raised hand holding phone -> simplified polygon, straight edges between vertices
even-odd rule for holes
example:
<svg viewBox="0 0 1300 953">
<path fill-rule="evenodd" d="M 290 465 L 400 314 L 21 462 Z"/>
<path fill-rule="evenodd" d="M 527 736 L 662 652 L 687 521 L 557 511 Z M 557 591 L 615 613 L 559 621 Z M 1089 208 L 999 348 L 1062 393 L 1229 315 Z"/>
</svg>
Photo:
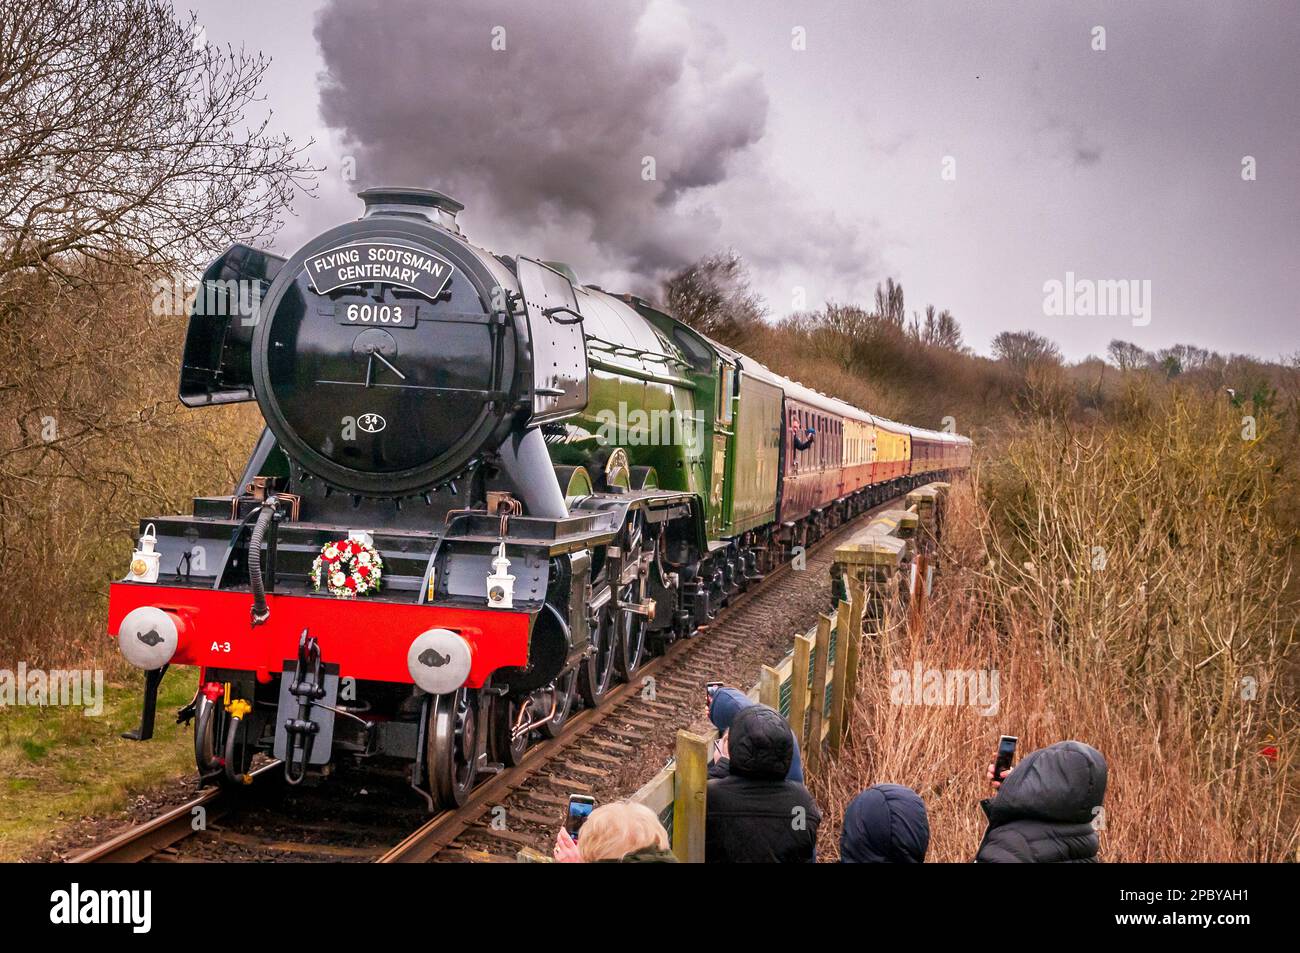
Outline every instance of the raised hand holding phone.
<svg viewBox="0 0 1300 953">
<path fill-rule="evenodd" d="M 989 766 L 988 776 L 992 786 L 996 789 L 1000 788 L 1002 782 L 1011 770 L 1019 737 L 1004 735 L 1000 737 L 994 763 Z"/>
<path fill-rule="evenodd" d="M 579 838 L 579 831 L 595 807 L 595 798 L 589 796 L 573 794 L 569 798 L 564 829 L 575 844 Z"/>
<path fill-rule="evenodd" d="M 553 849 L 553 860 L 558 863 L 581 863 L 581 856 L 576 843 L 564 826 L 557 833 L 555 845 Z"/>
</svg>

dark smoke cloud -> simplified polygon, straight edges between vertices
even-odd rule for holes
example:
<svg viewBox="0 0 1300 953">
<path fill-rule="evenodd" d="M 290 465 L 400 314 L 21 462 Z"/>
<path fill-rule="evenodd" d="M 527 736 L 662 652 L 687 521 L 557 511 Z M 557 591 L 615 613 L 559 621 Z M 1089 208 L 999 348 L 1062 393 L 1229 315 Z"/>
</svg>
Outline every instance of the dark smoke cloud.
<svg viewBox="0 0 1300 953">
<path fill-rule="evenodd" d="M 321 79 L 321 113 L 355 159 L 359 185 L 398 184 L 441 188 L 467 204 L 466 229 L 476 241 L 503 245 L 497 250 L 564 258 L 585 269 L 584 281 L 598 276 L 647 288 L 645 283 L 727 244 L 759 262 L 779 258 L 775 245 L 796 239 L 788 258 L 826 265 L 826 242 L 855 244 L 854 230 L 803 213 L 789 191 L 772 182 L 755 151 L 767 124 L 768 98 L 759 72 L 732 59 L 723 36 L 672 0 L 577 0 L 557 5 L 476 0 L 330 0 L 319 15 L 315 31 L 326 70 Z M 494 28 L 504 28 L 505 52 L 492 49 Z M 655 159 L 655 181 L 642 177 L 645 156 Z M 746 170 L 743 184 L 728 180 L 738 166 Z M 769 205 L 763 215 L 751 206 L 755 201 Z M 808 240 L 798 242 L 801 220 Z M 844 264 L 861 265 L 860 254 Z"/>
</svg>

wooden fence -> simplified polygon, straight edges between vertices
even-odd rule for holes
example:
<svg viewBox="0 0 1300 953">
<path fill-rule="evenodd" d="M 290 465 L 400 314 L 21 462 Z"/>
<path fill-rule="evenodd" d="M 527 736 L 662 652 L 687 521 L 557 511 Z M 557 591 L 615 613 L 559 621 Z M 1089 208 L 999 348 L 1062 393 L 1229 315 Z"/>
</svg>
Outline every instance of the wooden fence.
<svg viewBox="0 0 1300 953">
<path fill-rule="evenodd" d="M 781 712 L 788 719 L 802 749 L 806 774 L 816 774 L 825 759 L 837 756 L 849 732 L 863 635 L 877 636 L 884 603 L 901 595 L 918 614 L 937 568 L 933 555 L 941 532 L 943 500 L 949 484 L 933 482 L 908 494 L 906 508 L 883 511 L 836 549 L 831 572 L 834 613 L 820 615 L 817 625 L 806 633 L 795 635 L 792 650 L 778 665 L 762 667 L 759 683 L 751 688 L 748 696 Z M 718 734 L 712 728 L 706 736 L 683 730 L 677 733 L 675 757 L 631 798 L 652 808 L 670 833 L 674 853 L 682 863 L 704 861 L 707 773 L 710 749 Z"/>
</svg>

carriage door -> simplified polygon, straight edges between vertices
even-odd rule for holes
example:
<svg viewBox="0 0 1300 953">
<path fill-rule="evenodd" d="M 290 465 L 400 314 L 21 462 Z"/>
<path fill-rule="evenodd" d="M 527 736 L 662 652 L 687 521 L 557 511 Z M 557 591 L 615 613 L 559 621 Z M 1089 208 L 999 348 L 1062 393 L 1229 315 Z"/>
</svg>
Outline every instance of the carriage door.
<svg viewBox="0 0 1300 953">
<path fill-rule="evenodd" d="M 517 261 L 517 275 L 527 312 L 533 367 L 531 425 L 564 417 L 583 409 L 588 401 L 588 371 L 583 322 L 572 285 L 566 276 L 536 260 L 520 257 Z"/>
</svg>

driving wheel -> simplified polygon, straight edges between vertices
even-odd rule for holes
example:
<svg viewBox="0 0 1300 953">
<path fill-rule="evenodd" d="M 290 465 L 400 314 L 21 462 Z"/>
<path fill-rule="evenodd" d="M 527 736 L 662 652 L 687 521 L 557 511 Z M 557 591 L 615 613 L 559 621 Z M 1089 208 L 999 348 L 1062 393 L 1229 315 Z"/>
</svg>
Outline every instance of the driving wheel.
<svg viewBox="0 0 1300 953">
<path fill-rule="evenodd" d="M 630 681 L 645 659 L 648 625 L 646 617 L 636 612 L 617 609 L 612 603 L 605 607 L 615 615 L 615 669 L 622 680 Z M 628 568 L 638 565 L 644 553 L 645 533 L 645 517 L 640 510 L 632 510 L 619 537 L 619 545 L 623 555 L 623 567 Z M 621 603 L 640 603 L 644 598 L 642 579 L 637 578 L 619 586 L 620 580 L 611 580 Z"/>
<path fill-rule="evenodd" d="M 552 688 L 554 696 L 554 715 L 539 728 L 543 737 L 554 738 L 560 734 L 574 706 L 578 693 L 579 668 L 575 667 L 561 674 L 556 680 Z"/>
</svg>

